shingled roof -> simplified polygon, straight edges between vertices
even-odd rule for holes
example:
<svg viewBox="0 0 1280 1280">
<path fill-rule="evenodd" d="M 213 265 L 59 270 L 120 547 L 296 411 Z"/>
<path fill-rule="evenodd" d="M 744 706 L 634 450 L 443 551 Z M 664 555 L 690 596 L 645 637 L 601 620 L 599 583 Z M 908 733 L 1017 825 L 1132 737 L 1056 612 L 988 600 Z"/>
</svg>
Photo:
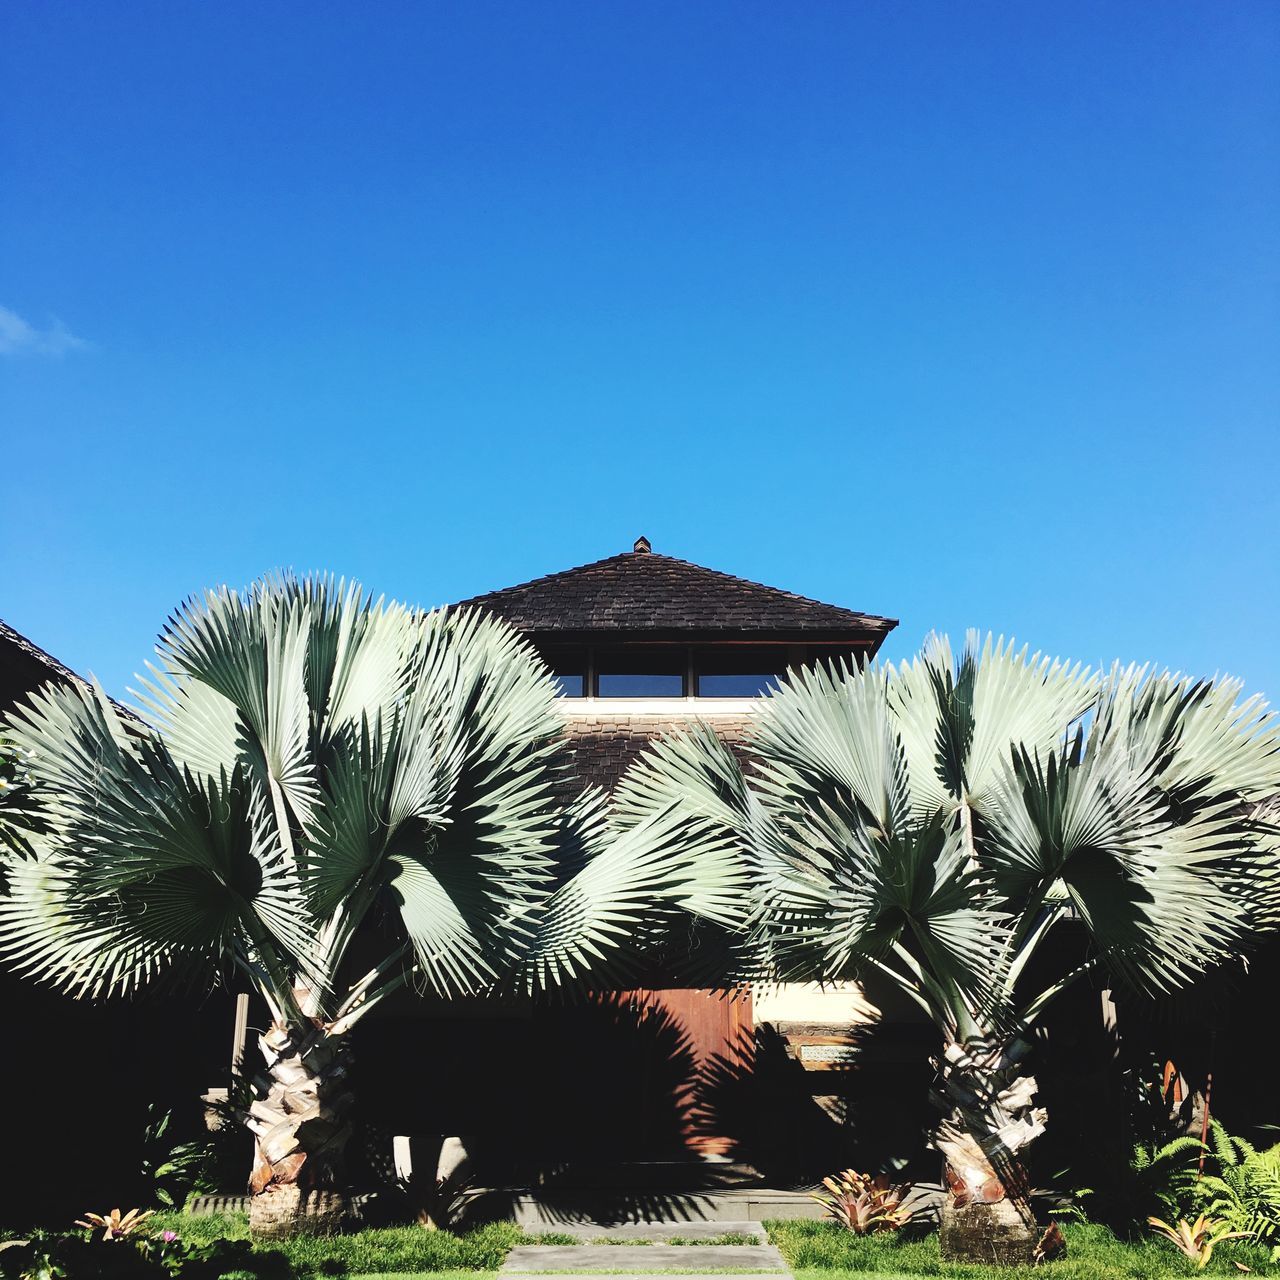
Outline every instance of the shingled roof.
<svg viewBox="0 0 1280 1280">
<path fill-rule="evenodd" d="M 83 678 L 0 619 L 0 718 L 41 687 L 49 683 L 87 685 Z"/>
<path fill-rule="evenodd" d="M 859 636 L 878 643 L 897 621 L 824 603 L 651 551 L 646 539 L 641 538 L 634 550 L 460 602 L 496 614 L 527 634 L 612 632 L 619 633 L 749 633 L 760 637 Z"/>
</svg>

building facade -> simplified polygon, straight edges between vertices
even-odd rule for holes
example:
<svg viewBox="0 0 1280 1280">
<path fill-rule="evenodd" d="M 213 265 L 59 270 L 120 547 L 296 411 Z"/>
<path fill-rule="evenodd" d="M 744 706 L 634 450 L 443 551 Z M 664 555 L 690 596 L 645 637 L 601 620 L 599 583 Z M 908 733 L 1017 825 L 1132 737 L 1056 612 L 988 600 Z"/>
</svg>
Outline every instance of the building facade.
<svg viewBox="0 0 1280 1280">
<path fill-rule="evenodd" d="M 355 1051 L 368 1164 L 355 1177 L 374 1179 L 396 1136 L 464 1136 L 489 1182 L 580 1185 L 664 1166 L 663 1180 L 679 1180 L 678 1166 L 721 1165 L 744 1169 L 768 1164 L 774 1151 L 806 1150 L 822 1169 L 843 1156 L 850 1040 L 876 1017 L 860 991 L 788 988 L 752 993 L 681 987 L 656 971 L 645 988 L 580 1000 L 429 1002 L 407 994 L 361 1028 Z M 577 782 L 609 792 L 649 741 L 700 719 L 737 750 L 746 750 L 759 699 L 789 670 L 823 661 L 853 665 L 874 658 L 895 620 L 819 602 L 654 552 L 643 537 L 624 553 L 458 603 L 500 617 L 527 638 L 556 676 Z M 186 1043 L 199 1047 L 195 1081 L 184 1069 L 178 1097 L 149 1094 L 143 1063 L 163 1055 L 159 1002 L 101 1008 L 76 1005 L 5 976 L 0 981 L 43 1036 L 67 1045 L 61 1061 L 78 1061 L 70 1044 L 92 1042 L 121 1105 L 114 1153 L 131 1150 L 147 1096 L 175 1109 L 226 1080 L 264 1014 L 226 991 L 166 1016 L 163 1026 L 181 1026 Z M 6 709 L 47 681 L 80 678 L 7 627 L 0 637 L 0 689 Z M 31 1086 L 29 1066 L 12 1057 L 6 1066 L 11 1095 Z M 407 1076 L 395 1090 L 385 1089 L 388 1071 Z"/>
<path fill-rule="evenodd" d="M 746 752 L 759 700 L 789 671 L 823 662 L 856 666 L 872 659 L 897 620 L 824 603 L 660 554 L 642 536 L 628 552 L 460 602 L 502 618 L 529 639 L 555 675 L 580 783 L 610 791 L 650 741 L 703 720 L 731 747 Z M 841 1081 L 856 1036 L 877 1015 L 860 989 L 786 986 L 756 993 L 693 989 L 665 982 L 659 972 L 651 987 L 609 997 L 610 1008 L 559 1012 L 555 1034 L 561 1044 L 573 1044 L 585 1062 L 615 1036 L 633 1036 L 633 1056 L 606 1072 L 612 1083 L 592 1131 L 615 1134 L 614 1152 L 637 1160 L 760 1162 L 760 1104 L 760 1044 L 765 1036 L 791 1067 L 790 1109 L 808 1110 L 800 1129 L 842 1124 L 846 1110 Z M 612 1113 L 618 1099 L 626 1099 L 627 1118 Z M 561 1155 L 570 1163 L 575 1154 L 570 1141 Z"/>
</svg>

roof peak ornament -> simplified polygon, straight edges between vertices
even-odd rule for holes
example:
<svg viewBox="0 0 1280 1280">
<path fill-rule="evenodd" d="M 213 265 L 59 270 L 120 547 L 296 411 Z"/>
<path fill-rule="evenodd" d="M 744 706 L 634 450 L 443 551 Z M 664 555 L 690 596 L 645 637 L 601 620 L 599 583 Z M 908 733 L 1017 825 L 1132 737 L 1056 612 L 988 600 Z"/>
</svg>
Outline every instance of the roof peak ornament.
<svg viewBox="0 0 1280 1280">
<path fill-rule="evenodd" d="M 651 553 L 652 550 L 650 542 L 647 537 L 642 535 L 636 539 L 633 548 L 633 553 L 646 554 Z"/>
</svg>

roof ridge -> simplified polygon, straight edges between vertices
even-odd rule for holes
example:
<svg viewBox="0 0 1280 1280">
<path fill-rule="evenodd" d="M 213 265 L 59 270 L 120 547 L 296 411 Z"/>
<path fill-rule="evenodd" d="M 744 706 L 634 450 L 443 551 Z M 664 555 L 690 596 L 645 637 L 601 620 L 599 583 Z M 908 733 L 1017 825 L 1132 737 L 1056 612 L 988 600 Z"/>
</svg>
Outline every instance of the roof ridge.
<svg viewBox="0 0 1280 1280">
<path fill-rule="evenodd" d="M 52 676 L 62 680 L 96 692 L 100 691 L 128 720 L 138 724 L 146 723 L 136 710 L 106 693 L 97 679 L 84 676 L 67 666 L 0 617 L 0 640 L 9 642 L 48 669 Z M 19 696 L 19 702 L 28 699 L 35 690 L 30 690 Z"/>
<path fill-rule="evenodd" d="M 819 606 L 826 609 L 836 609 L 869 621 L 880 621 L 897 623 L 898 620 L 879 615 L 871 615 L 775 586 L 675 557 L 650 552 L 645 554 L 655 556 L 737 583 L 774 593 L 799 602 Z"/>
<path fill-rule="evenodd" d="M 91 681 L 68 667 L 14 628 L 0 617 L 0 639 L 8 640 L 62 678 L 71 680 L 84 685 L 91 685 Z"/>
<path fill-rule="evenodd" d="M 521 592 L 562 582 L 609 565 L 633 561 L 662 562 L 712 576 L 726 582 L 746 587 L 797 603 L 832 611 L 866 623 L 884 623 L 887 631 L 897 625 L 897 620 L 881 615 L 869 614 L 840 605 L 833 604 L 808 596 L 659 552 L 633 550 L 620 553 L 581 565 L 543 575 L 510 586 L 479 594 L 457 602 L 454 607 L 464 607 L 514 596 Z"/>
<path fill-rule="evenodd" d="M 530 587 L 564 579 L 609 563 L 643 555 L 649 558 L 670 559 L 657 553 L 638 553 L 634 551 L 627 551 L 581 565 L 543 575 L 505 587 L 481 593 L 454 603 L 453 607 L 458 607 L 497 596 L 504 596 Z"/>
</svg>

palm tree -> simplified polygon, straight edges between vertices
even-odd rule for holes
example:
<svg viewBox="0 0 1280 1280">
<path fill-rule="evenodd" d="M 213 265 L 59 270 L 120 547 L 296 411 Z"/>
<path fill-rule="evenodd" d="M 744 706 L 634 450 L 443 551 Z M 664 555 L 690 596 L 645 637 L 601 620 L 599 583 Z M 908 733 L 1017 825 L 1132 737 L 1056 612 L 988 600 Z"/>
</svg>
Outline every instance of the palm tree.
<svg viewBox="0 0 1280 1280">
<path fill-rule="evenodd" d="M 5 857 L 32 857 L 31 839 L 46 829 L 42 814 L 33 794 L 30 782 L 29 761 L 21 750 L 4 738 L 0 736 L 0 875 L 2 875 Z"/>
<path fill-rule="evenodd" d="M 272 1022 L 260 1041 L 266 1064 L 247 1122 L 255 1137 L 251 1224 L 261 1235 L 326 1226 L 341 1204 L 342 1152 L 349 1129 L 346 1048 L 353 1027 L 406 983 L 448 997 L 510 987 L 530 990 L 611 976 L 678 911 L 721 916 L 738 874 L 728 857 L 694 864 L 649 833 L 612 832 L 598 797 L 567 804 L 561 724 L 552 683 L 530 648 L 502 623 L 467 611 L 427 613 L 368 600 L 357 587 L 326 579 L 266 580 L 244 595 L 223 589 L 182 606 L 167 623 L 142 694 L 148 722 L 126 716 L 96 688 L 48 687 L 12 717 L 7 731 L 20 751 L 48 830 L 30 834 L 32 856 L 8 858 L 6 895 L 0 898 L 0 954 L 20 971 L 82 999 L 131 994 L 148 983 L 199 989 L 240 976 L 265 1001 Z M 357 934 L 383 948 L 354 974 L 350 954 Z"/>
<path fill-rule="evenodd" d="M 1166 993 L 1239 956 L 1263 931 L 1280 925 L 1280 829 L 1259 817 L 1261 804 L 1280 789 L 1280 732 L 1258 698 L 1238 702 L 1240 685 L 1117 669 L 1105 678 L 988 640 L 979 652 L 973 638 L 958 663 L 942 639 L 911 663 L 854 671 L 835 667 L 797 673 L 759 709 L 747 771 L 708 729 L 668 739 L 639 760 L 617 794 L 618 822 L 636 828 L 676 805 L 691 827 L 675 836 L 693 850 L 703 841 L 734 840 L 753 882 L 753 909 L 739 920 L 758 979 L 835 981 L 877 976 L 907 993 L 941 1031 L 935 1095 L 943 1113 L 935 1134 L 950 1189 L 943 1221 L 943 1248 L 950 1256 L 1026 1260 L 1037 1243 L 1023 1155 L 1047 1122 L 1025 1063 L 1032 1028 L 1051 1000 L 1086 973 L 1099 969 L 1144 994 Z M 1082 925 L 1090 945 L 1079 966 L 1030 991 L 1027 968 L 1053 931 Z"/>
</svg>

